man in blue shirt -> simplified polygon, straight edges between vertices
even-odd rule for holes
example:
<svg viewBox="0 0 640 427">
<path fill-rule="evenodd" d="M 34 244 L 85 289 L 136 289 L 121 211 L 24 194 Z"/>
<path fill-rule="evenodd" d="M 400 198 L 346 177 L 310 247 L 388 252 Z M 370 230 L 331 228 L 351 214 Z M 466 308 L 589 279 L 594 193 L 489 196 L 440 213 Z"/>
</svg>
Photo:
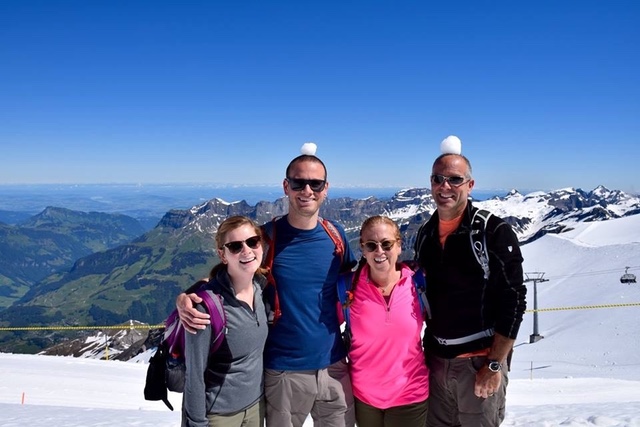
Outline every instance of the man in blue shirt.
<svg viewBox="0 0 640 427">
<path fill-rule="evenodd" d="M 336 280 L 342 268 L 356 263 L 353 254 L 346 243 L 343 259 L 335 251 L 335 245 L 319 221 L 319 208 L 326 198 L 329 186 L 326 168 L 323 162 L 313 154 L 303 154 L 290 161 L 282 187 L 289 200 L 289 214 L 263 227 L 276 226 L 276 244 L 272 271 L 276 282 L 282 316 L 271 326 L 265 348 L 265 390 L 267 427 L 302 426 L 309 413 L 317 424 L 332 427 L 350 427 L 355 425 L 354 404 L 345 356 L 346 352 L 341 338 L 336 306 L 337 299 Z M 182 294 L 178 297 L 177 306 L 186 329 L 193 332 L 207 322 L 198 311 L 192 308 L 192 298 Z M 343 228 L 334 223 L 344 242 L 348 242 Z"/>
</svg>

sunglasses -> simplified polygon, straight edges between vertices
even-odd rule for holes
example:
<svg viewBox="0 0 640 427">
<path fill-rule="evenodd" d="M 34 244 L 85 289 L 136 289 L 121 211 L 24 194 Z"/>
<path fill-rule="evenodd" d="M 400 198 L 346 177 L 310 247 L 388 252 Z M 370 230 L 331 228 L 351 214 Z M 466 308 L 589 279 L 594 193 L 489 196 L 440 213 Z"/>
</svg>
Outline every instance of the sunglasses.
<svg viewBox="0 0 640 427">
<path fill-rule="evenodd" d="M 368 252 L 372 252 L 376 251 L 378 246 L 380 246 L 381 247 L 383 251 L 387 251 L 391 250 L 394 246 L 396 242 L 396 240 L 384 240 L 380 242 L 373 241 L 369 241 L 362 243 L 362 245 Z"/>
<path fill-rule="evenodd" d="M 256 235 L 245 240 L 241 241 L 234 241 L 226 243 L 223 246 L 227 248 L 231 253 L 235 255 L 241 252 L 243 248 L 243 244 L 245 244 L 251 249 L 256 249 L 260 246 L 261 242 L 261 237 Z"/>
<path fill-rule="evenodd" d="M 461 185 L 469 181 L 465 181 L 465 177 L 459 176 L 446 176 L 438 174 L 435 174 L 430 177 L 432 182 L 436 184 L 442 184 L 446 181 L 452 186 L 456 187 Z"/>
<path fill-rule="evenodd" d="M 300 191 L 304 189 L 308 185 L 313 192 L 320 192 L 324 190 L 326 184 L 326 180 L 314 179 L 306 179 L 286 178 L 292 191 Z"/>
</svg>

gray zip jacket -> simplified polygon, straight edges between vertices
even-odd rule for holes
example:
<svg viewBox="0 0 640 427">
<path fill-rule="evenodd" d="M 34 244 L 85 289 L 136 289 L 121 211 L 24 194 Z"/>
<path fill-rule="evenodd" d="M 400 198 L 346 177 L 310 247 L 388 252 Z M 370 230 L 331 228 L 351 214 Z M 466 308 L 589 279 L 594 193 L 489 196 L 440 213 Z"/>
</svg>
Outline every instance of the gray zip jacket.
<svg viewBox="0 0 640 427">
<path fill-rule="evenodd" d="M 198 331 L 197 334 L 185 333 L 186 376 L 183 403 L 182 425 L 190 427 L 208 427 L 207 414 L 230 415 L 246 409 L 256 403 L 263 396 L 263 351 L 268 331 L 267 322 L 260 283 L 254 280 L 254 310 L 245 303 L 237 299 L 226 270 L 222 270 L 206 287 L 222 297 L 226 321 L 225 338 L 220 347 L 214 354 L 210 354 L 211 334 L 211 327 Z M 203 304 L 198 304 L 198 311 L 205 311 Z"/>
</svg>

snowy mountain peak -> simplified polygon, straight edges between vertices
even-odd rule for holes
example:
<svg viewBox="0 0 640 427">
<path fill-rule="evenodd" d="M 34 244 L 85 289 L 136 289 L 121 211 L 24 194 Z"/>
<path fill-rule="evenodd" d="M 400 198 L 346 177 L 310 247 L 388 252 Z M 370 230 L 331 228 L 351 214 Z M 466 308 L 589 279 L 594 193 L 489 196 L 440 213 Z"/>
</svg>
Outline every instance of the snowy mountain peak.
<svg viewBox="0 0 640 427">
<path fill-rule="evenodd" d="M 587 222 L 607 220 L 640 213 L 640 197 L 629 195 L 620 191 L 612 191 L 600 186 L 588 193 L 580 189 L 570 188 L 565 188 L 545 193 L 540 191 L 530 193 L 524 196 L 516 191 L 512 191 L 504 198 L 497 198 L 473 203 L 477 206 L 486 209 L 497 215 L 506 219 L 513 227 L 522 243 L 530 242 L 548 233 L 559 233 L 571 228 L 578 222 Z"/>
</svg>

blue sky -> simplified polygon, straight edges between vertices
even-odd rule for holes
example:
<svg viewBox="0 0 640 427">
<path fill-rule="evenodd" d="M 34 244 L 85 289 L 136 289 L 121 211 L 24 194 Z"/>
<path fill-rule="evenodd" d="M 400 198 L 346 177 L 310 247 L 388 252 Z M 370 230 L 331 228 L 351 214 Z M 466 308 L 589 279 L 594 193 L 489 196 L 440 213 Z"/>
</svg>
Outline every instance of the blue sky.
<svg viewBox="0 0 640 427">
<path fill-rule="evenodd" d="M 640 193 L 640 17 L 640 3 L 633 1 L 375 1 L 39 1 L 0 1 L 0 183 L 162 183 L 195 182 L 243 184 L 280 183 L 286 166 L 304 142 L 314 141 L 328 169 L 332 186 L 428 186 L 428 175 L 442 139 L 451 134 L 458 135 L 473 165 L 477 189 L 551 189 L 574 187 L 590 190 L 599 185 Z"/>
</svg>

